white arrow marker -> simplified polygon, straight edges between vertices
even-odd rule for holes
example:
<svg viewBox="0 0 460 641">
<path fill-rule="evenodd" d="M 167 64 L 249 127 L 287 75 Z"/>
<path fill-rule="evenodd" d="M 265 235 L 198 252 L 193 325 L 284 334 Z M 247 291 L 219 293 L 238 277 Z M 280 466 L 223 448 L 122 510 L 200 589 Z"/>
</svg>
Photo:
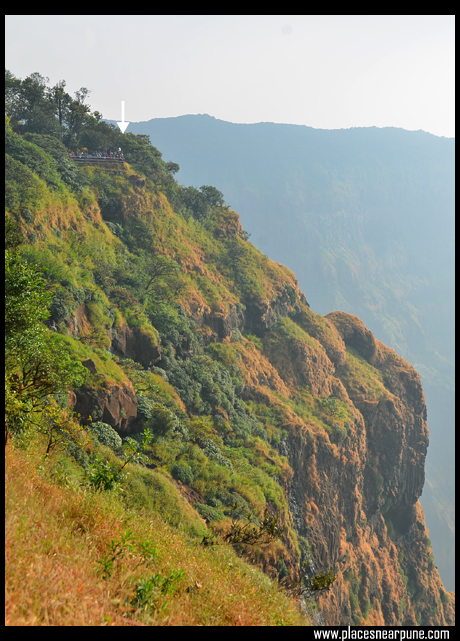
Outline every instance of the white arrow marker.
<svg viewBox="0 0 460 641">
<path fill-rule="evenodd" d="M 124 117 L 124 101 L 121 102 L 122 108 L 122 122 L 117 122 L 118 125 L 122 133 L 125 133 L 126 129 L 129 124 L 129 122 L 125 122 Z"/>
</svg>

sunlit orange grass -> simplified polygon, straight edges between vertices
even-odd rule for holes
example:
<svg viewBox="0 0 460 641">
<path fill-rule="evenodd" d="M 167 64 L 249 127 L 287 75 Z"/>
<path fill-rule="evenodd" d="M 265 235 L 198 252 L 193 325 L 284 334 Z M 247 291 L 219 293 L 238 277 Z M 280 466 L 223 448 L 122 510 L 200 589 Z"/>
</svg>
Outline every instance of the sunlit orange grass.
<svg viewBox="0 0 460 641">
<path fill-rule="evenodd" d="M 83 496 L 49 484 L 38 477 L 33 467 L 20 452 L 15 452 L 8 448 L 6 454 L 6 548 L 5 552 L 6 572 L 6 625 L 131 625 L 113 607 L 108 587 L 94 574 L 95 560 L 104 541 L 112 537 L 120 526 L 120 521 L 113 515 L 103 514 L 96 508 L 89 512 Z"/>
<path fill-rule="evenodd" d="M 40 222 L 45 223 L 50 227 L 54 227 L 63 230 L 71 228 L 76 229 L 82 226 L 83 217 L 73 196 L 68 195 L 67 198 L 48 189 L 42 206 L 35 216 L 35 222 L 38 223 Z"/>
<path fill-rule="evenodd" d="M 245 379 L 245 383 L 255 387 L 263 385 L 289 398 L 291 394 L 289 390 L 275 368 L 271 364 L 266 357 L 262 355 L 251 341 L 245 339 L 242 344 L 235 346 L 241 357 L 239 365 Z"/>
<path fill-rule="evenodd" d="M 128 515 L 116 501 L 108 501 L 106 495 L 78 494 L 73 490 L 51 485 L 38 476 L 33 466 L 22 453 L 7 448 L 6 466 L 6 625 L 135 625 L 220 625 L 309 625 L 294 603 L 266 576 L 237 557 L 231 548 L 224 546 L 208 549 L 187 540 L 183 534 L 164 523 L 158 515 L 140 515 L 124 524 Z M 146 538 L 156 544 L 160 556 L 154 570 L 166 577 L 171 571 L 182 570 L 185 576 L 174 593 L 159 603 L 165 607 L 153 613 L 136 613 L 137 622 L 122 617 L 122 605 L 132 592 L 134 564 L 128 561 L 105 582 L 97 573 L 97 561 L 107 552 L 106 543 L 119 537 L 129 526 L 137 541 Z"/>
<path fill-rule="evenodd" d="M 301 617 L 295 603 L 289 601 L 269 579 L 258 570 L 252 568 L 236 557 L 232 550 L 223 546 L 208 551 L 198 547 L 189 554 L 187 558 L 182 558 L 181 567 L 185 570 L 187 578 L 187 590 L 180 602 L 176 601 L 171 604 L 170 608 L 172 619 L 176 613 L 183 616 L 187 613 L 188 625 L 276 625 L 280 623 L 284 625 L 306 625 L 306 620 Z M 182 612 L 175 610 L 179 604 Z"/>
</svg>

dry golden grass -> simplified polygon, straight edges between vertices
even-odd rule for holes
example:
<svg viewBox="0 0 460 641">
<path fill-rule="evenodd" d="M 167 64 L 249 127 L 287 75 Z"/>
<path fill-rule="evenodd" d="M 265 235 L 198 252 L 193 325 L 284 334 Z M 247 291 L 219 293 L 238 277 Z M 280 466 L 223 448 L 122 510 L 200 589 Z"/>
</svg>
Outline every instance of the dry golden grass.
<svg viewBox="0 0 460 641">
<path fill-rule="evenodd" d="M 290 395 L 290 391 L 282 380 L 277 371 L 271 364 L 266 357 L 262 355 L 251 341 L 245 339 L 241 345 L 237 344 L 236 348 L 241 357 L 239 365 L 244 377 L 245 383 L 253 388 L 262 385 L 282 394 L 288 398 Z"/>
<path fill-rule="evenodd" d="M 309 625 L 307 618 L 300 614 L 296 603 L 292 601 L 265 575 L 236 556 L 232 548 L 224 546 L 205 548 L 186 538 L 185 534 L 169 526 L 156 514 L 128 514 L 117 497 L 53 485 L 38 469 L 33 457 L 7 446 L 6 454 L 6 626 L 169 625 Z M 182 570 L 184 575 L 175 592 L 161 599 L 156 610 L 147 614 L 123 612 L 123 605 L 132 597 L 135 579 L 142 577 L 142 568 L 136 568 L 138 557 L 124 559 L 109 579 L 103 580 L 96 563 L 107 553 L 107 543 L 120 537 L 129 528 L 137 541 L 148 539 L 155 544 L 159 554 L 154 570 L 165 576 L 173 571 Z"/>
</svg>

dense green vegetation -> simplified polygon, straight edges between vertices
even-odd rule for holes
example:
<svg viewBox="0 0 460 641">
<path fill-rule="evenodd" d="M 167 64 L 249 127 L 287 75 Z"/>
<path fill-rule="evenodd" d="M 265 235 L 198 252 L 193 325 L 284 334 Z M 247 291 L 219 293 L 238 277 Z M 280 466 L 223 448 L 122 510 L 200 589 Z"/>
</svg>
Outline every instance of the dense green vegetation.
<svg viewBox="0 0 460 641">
<path fill-rule="evenodd" d="M 321 131 L 310 127 L 271 123 L 239 124 L 226 122 L 206 115 L 190 115 L 129 124 L 131 132 L 149 134 L 165 155 L 180 163 L 179 180 L 189 186 L 200 180 L 216 185 L 241 215 L 253 243 L 269 256 L 293 269 L 313 309 L 322 314 L 339 309 L 359 316 L 377 337 L 409 361 L 421 373 L 427 402 L 431 438 L 427 461 L 427 482 L 422 501 L 433 540 L 437 564 L 446 583 L 453 590 L 454 518 L 454 396 L 454 298 L 455 140 L 436 136 L 423 131 L 371 127 Z"/>
</svg>

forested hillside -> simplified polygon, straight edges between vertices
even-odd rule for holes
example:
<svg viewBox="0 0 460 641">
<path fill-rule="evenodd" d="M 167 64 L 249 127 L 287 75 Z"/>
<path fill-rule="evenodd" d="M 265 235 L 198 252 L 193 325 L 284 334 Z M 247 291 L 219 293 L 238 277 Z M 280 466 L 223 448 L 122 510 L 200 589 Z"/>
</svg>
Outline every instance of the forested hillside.
<svg viewBox="0 0 460 641">
<path fill-rule="evenodd" d="M 253 243 L 266 254 L 294 271 L 314 310 L 323 314 L 339 309 L 359 316 L 377 337 L 409 361 L 421 375 L 427 401 L 430 442 L 427 459 L 427 480 L 422 499 L 441 576 L 450 589 L 454 589 L 455 530 L 454 497 L 454 292 L 454 171 L 455 139 L 440 138 L 425 132 L 373 127 L 331 131 L 276 123 L 234 124 L 203 115 L 190 115 L 129 124 L 131 132 L 148 134 L 165 156 L 180 164 L 179 181 L 189 186 L 209 182 L 217 187 L 240 214 Z"/>
<path fill-rule="evenodd" d="M 250 243 L 237 215 L 214 186 L 184 187 L 176 183 L 177 163 L 165 161 L 146 135 L 122 134 L 86 106 L 87 89 L 70 98 L 63 82 L 51 89 L 38 73 L 22 81 L 7 73 L 6 166 L 6 319 L 7 625 L 234 625 L 365 624 L 451 625 L 455 595 L 446 593 L 436 569 L 420 503 L 428 438 L 425 401 L 419 375 L 404 359 L 378 341 L 357 317 L 339 311 L 324 317 L 312 311 L 291 270 L 268 259 Z M 72 160 L 69 152 L 100 155 Z M 124 158 L 107 157 L 120 148 Z"/>
</svg>

